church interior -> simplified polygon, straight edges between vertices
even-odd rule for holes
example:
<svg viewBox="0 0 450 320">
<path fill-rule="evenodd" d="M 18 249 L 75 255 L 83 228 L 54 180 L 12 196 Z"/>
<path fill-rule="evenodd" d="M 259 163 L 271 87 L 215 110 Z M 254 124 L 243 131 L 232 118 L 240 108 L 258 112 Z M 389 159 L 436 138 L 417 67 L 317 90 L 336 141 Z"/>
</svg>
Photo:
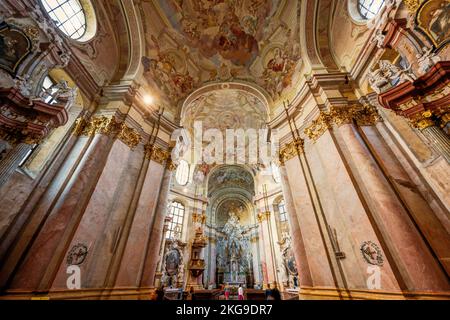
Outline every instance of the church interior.
<svg viewBox="0 0 450 320">
<path fill-rule="evenodd" d="M 243 288 L 245 300 L 267 300 L 267 290 L 278 290 L 282 300 L 365 300 L 450 299 L 450 0 L 1 0 L 0 5 L 0 300 L 50 299 L 55 300 L 167 300 L 238 299 L 238 287 Z"/>
</svg>

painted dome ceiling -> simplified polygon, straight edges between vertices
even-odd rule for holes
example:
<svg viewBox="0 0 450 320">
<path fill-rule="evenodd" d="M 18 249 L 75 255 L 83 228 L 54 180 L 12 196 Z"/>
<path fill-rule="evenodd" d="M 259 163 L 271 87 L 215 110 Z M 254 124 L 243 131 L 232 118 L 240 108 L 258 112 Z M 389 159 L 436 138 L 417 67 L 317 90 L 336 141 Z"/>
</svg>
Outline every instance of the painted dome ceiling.
<svg viewBox="0 0 450 320">
<path fill-rule="evenodd" d="M 298 71 L 301 67 L 300 50 L 298 38 L 299 1 L 263 0 L 155 0 L 141 2 L 141 13 L 144 17 L 147 51 L 142 60 L 145 78 L 150 90 L 162 105 L 180 108 L 184 101 L 191 93 L 209 83 L 233 81 L 251 84 L 267 96 L 270 103 L 277 101 L 298 81 Z"/>
<path fill-rule="evenodd" d="M 221 83 L 223 84 L 208 85 L 196 91 L 185 100 L 181 117 L 183 127 L 192 130 L 195 121 L 202 121 L 203 131 L 214 128 L 225 132 L 226 129 L 234 129 L 247 128 L 260 129 L 265 127 L 267 120 L 267 103 L 263 95 L 257 95 L 258 92 L 250 87 L 234 83 Z"/>
</svg>

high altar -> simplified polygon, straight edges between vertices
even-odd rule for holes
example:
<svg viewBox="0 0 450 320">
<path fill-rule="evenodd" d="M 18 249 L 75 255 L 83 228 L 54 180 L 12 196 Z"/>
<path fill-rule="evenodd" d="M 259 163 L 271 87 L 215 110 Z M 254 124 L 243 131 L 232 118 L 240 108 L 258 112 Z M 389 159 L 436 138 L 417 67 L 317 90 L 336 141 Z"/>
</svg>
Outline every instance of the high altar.
<svg viewBox="0 0 450 320">
<path fill-rule="evenodd" d="M 219 273 L 223 273 L 223 282 L 227 284 L 240 285 L 238 284 L 246 285 L 253 272 L 252 267 L 252 254 L 249 248 L 249 236 L 247 234 L 251 227 L 241 225 L 238 217 L 235 211 L 229 211 L 229 218 L 222 230 L 223 236 L 219 238 L 218 244 L 217 267 L 219 269 Z"/>
</svg>

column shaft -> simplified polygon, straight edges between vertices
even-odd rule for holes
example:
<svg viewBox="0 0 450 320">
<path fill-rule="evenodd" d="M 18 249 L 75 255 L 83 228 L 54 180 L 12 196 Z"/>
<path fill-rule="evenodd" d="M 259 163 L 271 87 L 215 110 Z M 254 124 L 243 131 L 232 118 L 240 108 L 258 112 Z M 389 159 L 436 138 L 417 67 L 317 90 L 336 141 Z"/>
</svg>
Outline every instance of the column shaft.
<svg viewBox="0 0 450 320">
<path fill-rule="evenodd" d="M 147 255 L 145 260 L 143 273 L 141 281 L 141 286 L 150 286 L 154 285 L 157 262 L 163 258 L 159 256 L 159 249 L 164 236 L 163 232 L 164 228 L 164 219 L 166 214 L 168 203 L 168 197 L 170 189 L 172 174 L 170 170 L 166 169 L 163 178 L 155 214 L 152 229 L 147 247 Z"/>
<path fill-rule="evenodd" d="M 285 166 L 281 166 L 280 170 L 282 185 L 283 194 L 286 207 L 288 215 L 289 226 L 292 243 L 292 248 L 296 262 L 297 269 L 299 274 L 299 280 L 300 286 L 311 286 L 313 285 L 307 257 L 302 234 L 296 212 L 289 183 Z"/>
</svg>

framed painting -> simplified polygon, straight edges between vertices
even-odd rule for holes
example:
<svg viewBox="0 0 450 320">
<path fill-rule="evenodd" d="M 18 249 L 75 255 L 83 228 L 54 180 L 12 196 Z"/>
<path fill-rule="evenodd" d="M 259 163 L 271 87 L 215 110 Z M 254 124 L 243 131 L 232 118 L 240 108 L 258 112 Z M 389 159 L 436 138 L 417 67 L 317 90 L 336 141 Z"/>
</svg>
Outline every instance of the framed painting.
<svg viewBox="0 0 450 320">
<path fill-rule="evenodd" d="M 32 48 L 32 43 L 30 39 L 25 35 L 23 31 L 13 26 L 4 22 L 0 24 L 0 67 L 8 72 L 13 75 L 15 75 L 20 65 L 24 60 L 30 53 Z"/>
<path fill-rule="evenodd" d="M 450 42 L 450 0 L 429 0 L 422 3 L 417 12 L 416 19 L 416 24 L 433 42 L 436 48 L 440 48 Z"/>
</svg>

